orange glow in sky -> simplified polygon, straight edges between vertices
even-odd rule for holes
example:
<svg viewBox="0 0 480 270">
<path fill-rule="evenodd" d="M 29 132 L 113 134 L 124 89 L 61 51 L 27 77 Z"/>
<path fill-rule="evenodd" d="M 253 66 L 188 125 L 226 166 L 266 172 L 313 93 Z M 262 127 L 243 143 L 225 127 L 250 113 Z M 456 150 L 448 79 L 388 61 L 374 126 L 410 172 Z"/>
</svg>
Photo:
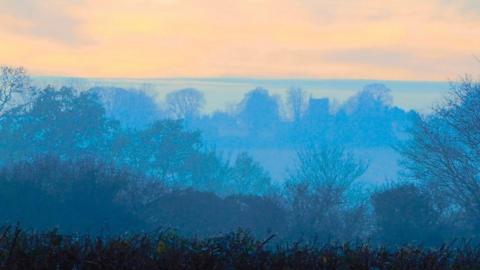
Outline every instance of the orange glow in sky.
<svg viewBox="0 0 480 270">
<path fill-rule="evenodd" d="M 25 66 L 32 74 L 90 77 L 212 77 L 223 76 L 288 78 L 362 78 L 408 80 L 448 80 L 466 73 L 476 73 L 480 68 L 480 62 L 474 58 L 480 55 L 480 0 L 383 0 L 293 0 L 289 1 L 277 0 L 212 0 L 208 1 L 184 0 L 0 0 L 0 64 Z"/>
</svg>

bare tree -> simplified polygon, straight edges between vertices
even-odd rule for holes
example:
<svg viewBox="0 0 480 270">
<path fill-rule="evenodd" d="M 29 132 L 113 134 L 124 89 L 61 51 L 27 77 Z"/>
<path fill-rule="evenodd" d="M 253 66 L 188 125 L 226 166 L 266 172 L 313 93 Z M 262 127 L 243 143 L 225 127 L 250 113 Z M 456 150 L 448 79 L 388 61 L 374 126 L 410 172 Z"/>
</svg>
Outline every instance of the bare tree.
<svg viewBox="0 0 480 270">
<path fill-rule="evenodd" d="M 391 93 L 391 89 L 382 84 L 375 83 L 367 85 L 359 92 L 350 98 L 343 104 L 341 109 L 345 111 L 348 114 L 352 114 L 360 112 L 375 112 L 382 111 L 390 107 L 393 103 L 393 98 Z"/>
<path fill-rule="evenodd" d="M 28 88 L 29 78 L 24 68 L 22 67 L 17 67 L 1 66 L 0 69 L 0 113 L 4 112 L 14 100 L 16 96 L 24 98 L 26 90 Z"/>
<path fill-rule="evenodd" d="M 298 153 L 299 165 L 297 169 L 290 175 L 290 179 L 287 187 L 288 197 L 291 199 L 293 227 L 304 235 L 330 237 L 334 236 L 338 238 L 345 234 L 345 228 L 341 226 L 346 224 L 348 213 L 353 213 L 357 211 L 347 207 L 346 198 L 346 192 L 355 180 L 356 180 L 364 173 L 367 168 L 366 164 L 354 158 L 352 154 L 340 146 L 330 145 L 321 147 L 312 146 Z M 359 218 L 363 215 L 354 214 Z"/>
<path fill-rule="evenodd" d="M 179 119 L 191 119 L 198 116 L 205 103 L 205 100 L 202 92 L 192 88 L 186 88 L 169 93 L 166 97 L 166 101 L 168 109 L 174 118 Z"/>
<path fill-rule="evenodd" d="M 359 177 L 365 172 L 367 165 L 360 161 L 357 161 L 351 152 L 345 150 L 344 146 L 331 145 L 327 145 L 320 147 L 313 145 L 297 153 L 300 164 L 294 173 L 290 175 L 294 182 L 307 182 L 316 187 L 326 187 L 324 188 L 339 190 L 335 193 L 342 193 Z"/>
<path fill-rule="evenodd" d="M 307 108 L 307 102 L 308 98 L 306 92 L 300 88 L 296 87 L 291 87 L 287 92 L 287 105 L 293 120 L 297 124 L 301 119 L 303 115 Z"/>
<path fill-rule="evenodd" d="M 404 157 L 403 164 L 409 176 L 419 181 L 427 187 L 437 198 L 437 202 L 442 204 L 446 207 L 452 207 L 462 212 L 462 216 L 478 229 L 480 229 L 480 85 L 467 78 L 458 84 L 453 86 L 451 93 L 446 99 L 445 103 L 435 109 L 432 115 L 417 120 L 415 125 L 411 132 L 411 140 L 404 144 L 400 149 Z"/>
</svg>

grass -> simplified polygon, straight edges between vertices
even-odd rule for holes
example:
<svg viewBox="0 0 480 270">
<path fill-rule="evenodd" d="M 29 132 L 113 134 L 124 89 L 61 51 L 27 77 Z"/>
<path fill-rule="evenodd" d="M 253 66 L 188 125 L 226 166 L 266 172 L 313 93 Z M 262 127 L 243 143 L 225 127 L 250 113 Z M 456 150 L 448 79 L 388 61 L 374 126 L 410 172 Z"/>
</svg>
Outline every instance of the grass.
<svg viewBox="0 0 480 270">
<path fill-rule="evenodd" d="M 0 269 L 480 269 L 480 248 L 467 245 L 454 248 L 444 246 L 434 249 L 410 246 L 389 249 L 364 245 L 351 246 L 347 244 L 339 245 L 331 244 L 319 246 L 312 246 L 297 244 L 274 245 L 270 242 L 274 236 L 261 240 L 257 240 L 244 230 L 209 238 L 184 238 L 171 231 L 164 231 L 153 234 L 122 235 L 108 238 L 84 236 L 62 235 L 55 230 L 43 233 L 22 230 L 17 227 L 5 227 L 0 232 Z"/>
</svg>

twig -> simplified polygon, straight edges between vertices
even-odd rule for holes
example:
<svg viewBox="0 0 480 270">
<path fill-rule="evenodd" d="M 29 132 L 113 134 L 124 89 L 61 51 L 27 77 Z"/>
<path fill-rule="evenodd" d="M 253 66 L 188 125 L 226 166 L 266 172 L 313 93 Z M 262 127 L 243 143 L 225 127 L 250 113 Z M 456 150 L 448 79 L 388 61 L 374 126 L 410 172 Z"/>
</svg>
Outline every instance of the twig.
<svg viewBox="0 0 480 270">
<path fill-rule="evenodd" d="M 257 251 L 263 248 L 264 244 L 265 245 L 271 240 L 275 237 L 276 237 L 276 234 L 273 234 L 270 236 L 257 246 Z"/>
<path fill-rule="evenodd" d="M 10 267 L 11 261 L 13 256 L 12 256 L 17 243 L 18 237 L 20 235 L 21 231 L 18 224 L 17 225 L 15 229 L 15 233 L 14 236 L 9 252 L 6 263 L 6 268 L 9 269 L 10 269 Z"/>
</svg>

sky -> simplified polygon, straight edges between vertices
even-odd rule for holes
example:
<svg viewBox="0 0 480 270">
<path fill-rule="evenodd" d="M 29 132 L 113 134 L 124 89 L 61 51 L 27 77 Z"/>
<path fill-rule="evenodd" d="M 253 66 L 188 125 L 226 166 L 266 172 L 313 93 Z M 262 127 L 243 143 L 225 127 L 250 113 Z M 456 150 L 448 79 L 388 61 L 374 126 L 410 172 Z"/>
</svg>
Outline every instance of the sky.
<svg viewBox="0 0 480 270">
<path fill-rule="evenodd" d="M 0 65 L 23 65 L 33 75 L 111 78 L 226 77 L 288 78 L 329 78 L 399 80 L 452 80 L 464 74 L 478 74 L 480 62 L 475 56 L 480 57 L 480 0 L 338 0 L 334 1 L 318 0 L 227 0 L 100 0 L 0 0 Z"/>
</svg>

